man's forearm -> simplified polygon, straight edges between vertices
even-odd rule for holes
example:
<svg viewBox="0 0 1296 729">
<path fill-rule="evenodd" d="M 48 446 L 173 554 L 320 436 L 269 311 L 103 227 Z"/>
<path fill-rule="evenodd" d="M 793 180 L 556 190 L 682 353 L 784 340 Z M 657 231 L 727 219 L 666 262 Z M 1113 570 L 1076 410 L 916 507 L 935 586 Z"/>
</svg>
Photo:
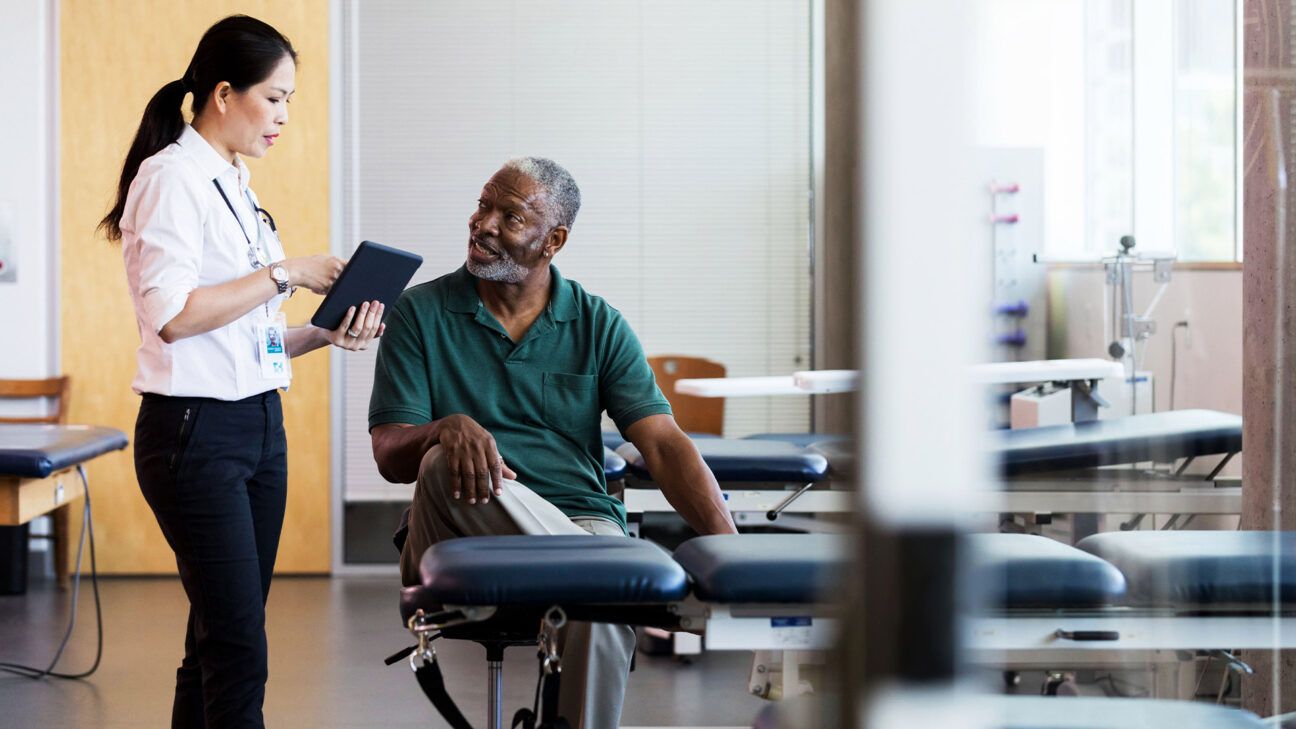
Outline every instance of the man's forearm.
<svg viewBox="0 0 1296 729">
<path fill-rule="evenodd" d="M 666 438 L 659 446 L 646 448 L 642 451 L 649 470 L 668 501 L 698 534 L 733 534 L 737 532 L 716 480 L 689 439 L 681 433 L 677 438 Z"/>
<path fill-rule="evenodd" d="M 386 425 L 375 428 L 372 434 L 372 443 L 375 461 L 382 476 L 387 480 L 394 483 L 411 483 L 417 479 L 419 467 L 424 456 L 431 448 L 439 442 L 439 425 L 441 421 L 437 420 L 423 425 L 413 426 Z"/>
</svg>

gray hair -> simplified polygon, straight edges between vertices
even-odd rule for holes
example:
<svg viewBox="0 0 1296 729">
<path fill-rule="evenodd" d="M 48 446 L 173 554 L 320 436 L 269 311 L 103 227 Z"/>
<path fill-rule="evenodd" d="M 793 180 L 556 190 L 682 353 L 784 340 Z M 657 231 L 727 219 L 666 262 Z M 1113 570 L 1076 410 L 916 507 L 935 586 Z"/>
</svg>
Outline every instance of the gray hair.
<svg viewBox="0 0 1296 729">
<path fill-rule="evenodd" d="M 571 229 L 581 204 L 580 191 L 574 179 L 567 170 L 552 160 L 539 157 L 521 157 L 512 159 L 504 164 L 504 168 L 515 170 L 529 177 L 543 189 L 546 197 L 549 217 L 555 226 L 562 226 Z"/>
</svg>

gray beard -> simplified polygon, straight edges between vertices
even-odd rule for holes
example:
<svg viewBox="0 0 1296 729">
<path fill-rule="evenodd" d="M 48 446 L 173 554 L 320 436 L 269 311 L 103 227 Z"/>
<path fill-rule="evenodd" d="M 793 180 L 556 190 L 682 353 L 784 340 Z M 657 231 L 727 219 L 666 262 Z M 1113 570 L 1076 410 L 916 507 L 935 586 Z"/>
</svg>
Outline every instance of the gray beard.
<svg viewBox="0 0 1296 729">
<path fill-rule="evenodd" d="M 471 274 L 480 279 L 490 281 L 517 284 L 525 280 L 532 270 L 521 265 L 505 254 L 501 254 L 500 259 L 487 265 L 481 265 L 469 258 L 466 262 L 466 267 Z"/>
<path fill-rule="evenodd" d="M 501 250 L 498 261 L 485 265 L 478 264 L 469 257 L 466 261 L 467 270 L 474 276 L 480 279 L 489 281 L 513 284 L 522 283 L 530 274 L 533 269 L 520 265 L 507 253 Z M 528 250 L 534 251 L 543 243 L 543 234 L 527 244 Z"/>
</svg>

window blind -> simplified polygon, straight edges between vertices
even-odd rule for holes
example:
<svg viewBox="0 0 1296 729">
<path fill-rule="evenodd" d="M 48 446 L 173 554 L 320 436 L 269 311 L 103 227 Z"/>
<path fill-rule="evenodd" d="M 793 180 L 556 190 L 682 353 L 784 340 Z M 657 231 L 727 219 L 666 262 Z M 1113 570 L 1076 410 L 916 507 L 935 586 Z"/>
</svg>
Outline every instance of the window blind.
<svg viewBox="0 0 1296 729">
<path fill-rule="evenodd" d="M 465 258 L 468 220 L 483 183 L 510 156 L 548 156 L 569 169 L 582 189 L 583 204 L 567 244 L 554 261 L 563 273 L 623 312 L 648 354 L 694 354 L 722 361 L 732 376 L 784 374 L 810 367 L 810 3 L 806 0 L 619 0 L 461 1 L 391 0 L 347 3 L 343 9 L 342 146 L 344 255 L 365 238 L 417 252 L 426 259 L 413 284 L 456 270 Z M 409 488 L 385 484 L 373 464 L 366 422 L 375 355 L 367 352 L 343 357 L 343 468 L 347 501 L 408 499 Z M 810 423 L 807 397 L 730 399 L 726 404 L 726 434 L 806 430 Z"/>
</svg>

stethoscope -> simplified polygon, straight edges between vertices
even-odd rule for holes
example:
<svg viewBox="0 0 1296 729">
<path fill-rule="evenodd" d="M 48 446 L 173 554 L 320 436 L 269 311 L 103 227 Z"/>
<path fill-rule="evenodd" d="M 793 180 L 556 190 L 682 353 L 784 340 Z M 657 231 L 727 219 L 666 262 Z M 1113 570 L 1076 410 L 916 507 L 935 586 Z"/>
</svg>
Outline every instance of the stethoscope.
<svg viewBox="0 0 1296 729">
<path fill-rule="evenodd" d="M 262 249 L 262 228 L 260 223 L 265 223 L 270 228 L 271 232 L 277 235 L 277 228 L 273 218 L 267 210 L 256 205 L 251 196 L 250 191 L 245 191 L 245 196 L 258 219 L 256 243 L 254 243 L 246 231 L 242 222 L 234 208 L 230 200 L 217 179 L 212 179 L 213 184 L 233 216 L 240 230 L 248 244 L 248 260 L 254 270 L 261 268 L 269 264 L 268 255 Z"/>
<path fill-rule="evenodd" d="M 254 271 L 269 265 L 269 255 L 264 251 L 262 246 L 263 234 L 262 223 L 267 224 L 272 233 L 277 236 L 277 228 L 273 218 L 269 212 L 258 206 L 252 198 L 250 191 L 245 190 L 245 196 L 254 212 L 256 218 L 257 238 L 255 244 L 248 235 L 242 222 L 225 192 L 217 179 L 213 179 L 212 182 L 234 218 L 239 229 L 248 244 L 247 254 L 248 260 Z M 271 316 L 270 303 L 267 301 L 263 306 L 267 318 Z"/>
</svg>

